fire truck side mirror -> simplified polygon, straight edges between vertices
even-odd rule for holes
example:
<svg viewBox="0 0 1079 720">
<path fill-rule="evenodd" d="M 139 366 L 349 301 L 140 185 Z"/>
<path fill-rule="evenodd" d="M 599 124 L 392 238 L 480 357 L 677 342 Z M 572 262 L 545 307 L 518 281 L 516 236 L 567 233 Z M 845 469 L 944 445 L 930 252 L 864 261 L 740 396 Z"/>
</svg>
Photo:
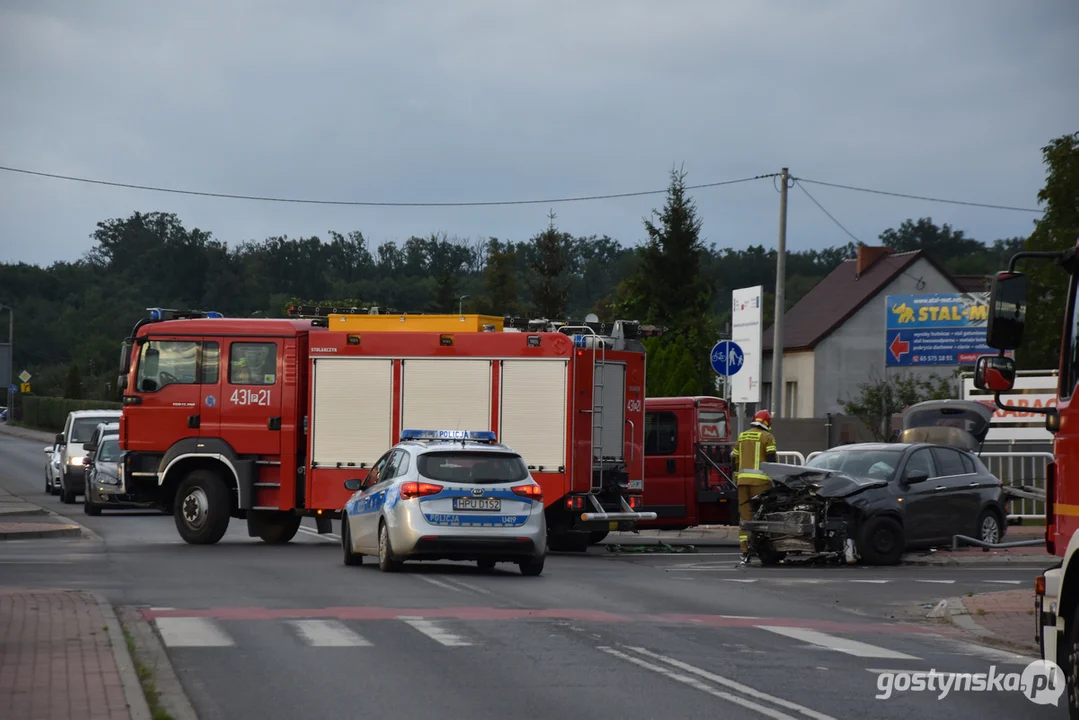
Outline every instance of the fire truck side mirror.
<svg viewBox="0 0 1079 720">
<path fill-rule="evenodd" d="M 994 279 L 989 301 L 986 341 L 988 346 L 998 350 L 1014 350 L 1022 344 L 1027 302 L 1027 276 L 1014 272 L 999 272 Z"/>
<path fill-rule="evenodd" d="M 344 481 L 344 486 L 348 491 L 356 492 L 362 489 L 363 481 L 360 479 L 352 478 Z"/>
<path fill-rule="evenodd" d="M 982 356 L 976 361 L 974 384 L 978 389 L 991 391 L 996 393 L 1009 391 L 1013 388 L 1016 376 L 1015 359 L 1005 356 Z"/>
</svg>

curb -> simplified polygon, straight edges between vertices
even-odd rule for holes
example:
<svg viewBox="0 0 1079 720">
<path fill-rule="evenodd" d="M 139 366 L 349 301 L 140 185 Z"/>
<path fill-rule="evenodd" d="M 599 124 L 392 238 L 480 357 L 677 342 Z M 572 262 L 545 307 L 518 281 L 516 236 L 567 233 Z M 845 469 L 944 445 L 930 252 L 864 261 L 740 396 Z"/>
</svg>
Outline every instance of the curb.
<svg viewBox="0 0 1079 720">
<path fill-rule="evenodd" d="M 175 672 L 164 648 L 152 626 L 143 618 L 136 608 L 122 607 L 118 609 L 121 623 L 131 635 L 135 648 L 135 656 L 152 674 L 161 707 L 171 715 L 174 720 L 199 720 L 197 715 Z"/>
<path fill-rule="evenodd" d="M 103 615 L 117 665 L 118 672 L 132 720 L 150 720 L 151 716 L 149 707 L 140 682 L 119 621 L 111 604 L 101 594 L 91 593 L 97 601 Z"/>
<path fill-rule="evenodd" d="M 53 538 L 82 536 L 84 529 L 81 525 L 61 525 L 51 529 L 0 531 L 0 541 L 8 540 L 31 539 L 46 539 Z"/>
<path fill-rule="evenodd" d="M 1031 567 L 1040 568 L 1047 567 L 1053 563 L 1048 557 L 1032 556 L 1018 556 L 992 557 L 979 558 L 973 557 L 968 557 L 964 559 L 953 557 L 927 557 L 905 558 L 901 559 L 901 565 L 909 566 L 952 567 L 962 566 L 969 567 L 1003 566 Z"/>
<path fill-rule="evenodd" d="M 25 440 L 40 441 L 46 444 L 52 444 L 57 433 L 49 433 L 45 431 L 34 430 L 29 428 L 10 426 L 6 423 L 0 423 L 0 433 Z"/>
<path fill-rule="evenodd" d="M 47 511 L 42 507 L 33 505 L 29 503 L 18 503 L 27 505 L 27 508 L 8 509 L 0 507 L 0 521 L 6 517 L 30 516 L 35 515 L 46 515 Z"/>
</svg>

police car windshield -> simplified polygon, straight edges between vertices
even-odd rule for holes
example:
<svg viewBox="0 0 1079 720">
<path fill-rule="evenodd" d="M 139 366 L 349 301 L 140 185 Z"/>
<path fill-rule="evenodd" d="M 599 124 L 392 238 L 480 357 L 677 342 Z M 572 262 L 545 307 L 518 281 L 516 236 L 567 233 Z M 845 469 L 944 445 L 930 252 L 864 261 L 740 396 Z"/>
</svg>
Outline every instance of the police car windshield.
<svg viewBox="0 0 1079 720">
<path fill-rule="evenodd" d="M 418 459 L 418 471 L 421 476 L 432 481 L 474 484 L 494 484 L 523 481 L 529 477 L 527 466 L 521 456 L 514 453 L 486 452 L 466 451 L 435 451 L 422 454 Z"/>
</svg>

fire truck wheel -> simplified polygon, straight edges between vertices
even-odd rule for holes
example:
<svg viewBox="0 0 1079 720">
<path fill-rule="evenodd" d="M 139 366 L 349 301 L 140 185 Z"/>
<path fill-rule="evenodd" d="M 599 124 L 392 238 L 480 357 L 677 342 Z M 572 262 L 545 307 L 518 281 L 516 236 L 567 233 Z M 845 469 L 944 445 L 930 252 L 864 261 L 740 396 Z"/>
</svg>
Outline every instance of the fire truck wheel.
<svg viewBox="0 0 1079 720">
<path fill-rule="evenodd" d="M 590 544 L 598 544 L 604 540 L 608 536 L 609 532 L 607 529 L 602 531 L 592 531 L 590 534 Z"/>
<path fill-rule="evenodd" d="M 559 531 L 554 531 L 549 533 L 548 538 L 548 545 L 550 549 L 556 552 L 586 552 L 590 543 L 590 534 L 585 532 Z"/>
<path fill-rule="evenodd" d="M 352 544 L 350 527 L 347 515 L 342 521 L 342 528 L 341 532 L 343 556 L 344 565 L 353 566 L 362 565 L 363 556 L 352 551 Z"/>
<path fill-rule="evenodd" d="M 215 544 L 223 537 L 228 527 L 230 516 L 230 502 L 228 490 L 224 482 L 215 472 L 199 469 L 188 474 L 181 482 L 176 493 L 174 518 L 179 534 L 188 544 Z"/>
<path fill-rule="evenodd" d="M 384 522 L 380 522 L 379 531 L 379 567 L 382 572 L 394 572 L 400 569 L 402 562 L 395 560 L 387 526 Z"/>
<path fill-rule="evenodd" d="M 276 513 L 262 518 L 258 525 L 258 535 L 262 541 L 268 544 L 286 544 L 294 538 L 301 524 L 302 518 L 291 513 Z"/>
<path fill-rule="evenodd" d="M 1079 718 L 1079 624 L 1079 606 L 1076 606 L 1066 626 L 1067 630 L 1059 636 L 1060 647 L 1058 647 L 1057 658 L 1065 677 L 1067 704 L 1070 718 L 1074 719 Z M 1045 628 L 1049 632 L 1054 632 L 1052 628 Z"/>
</svg>

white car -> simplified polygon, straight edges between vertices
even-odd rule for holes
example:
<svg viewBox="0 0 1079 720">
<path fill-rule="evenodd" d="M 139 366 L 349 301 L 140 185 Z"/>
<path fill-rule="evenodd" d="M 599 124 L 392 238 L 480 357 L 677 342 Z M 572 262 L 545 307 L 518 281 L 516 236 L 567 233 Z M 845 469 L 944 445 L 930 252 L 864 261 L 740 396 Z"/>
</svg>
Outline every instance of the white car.
<svg viewBox="0 0 1079 720">
<path fill-rule="evenodd" d="M 532 477 L 523 458 L 505 445 L 495 443 L 494 432 L 403 430 L 400 441 L 377 461 L 365 479 L 348 479 L 344 487 L 355 492 L 344 506 L 341 536 L 345 565 L 360 565 L 363 555 L 377 555 L 383 572 L 398 569 L 404 560 L 452 560 L 477 562 L 481 568 L 490 569 L 498 562 L 515 562 L 523 575 L 541 575 L 547 550 L 545 510 L 541 488 Z"/>
<path fill-rule="evenodd" d="M 44 447 L 44 452 L 46 456 L 45 479 L 45 492 L 49 495 L 54 495 L 59 492 L 60 484 L 60 448 L 57 444 Z"/>
</svg>

